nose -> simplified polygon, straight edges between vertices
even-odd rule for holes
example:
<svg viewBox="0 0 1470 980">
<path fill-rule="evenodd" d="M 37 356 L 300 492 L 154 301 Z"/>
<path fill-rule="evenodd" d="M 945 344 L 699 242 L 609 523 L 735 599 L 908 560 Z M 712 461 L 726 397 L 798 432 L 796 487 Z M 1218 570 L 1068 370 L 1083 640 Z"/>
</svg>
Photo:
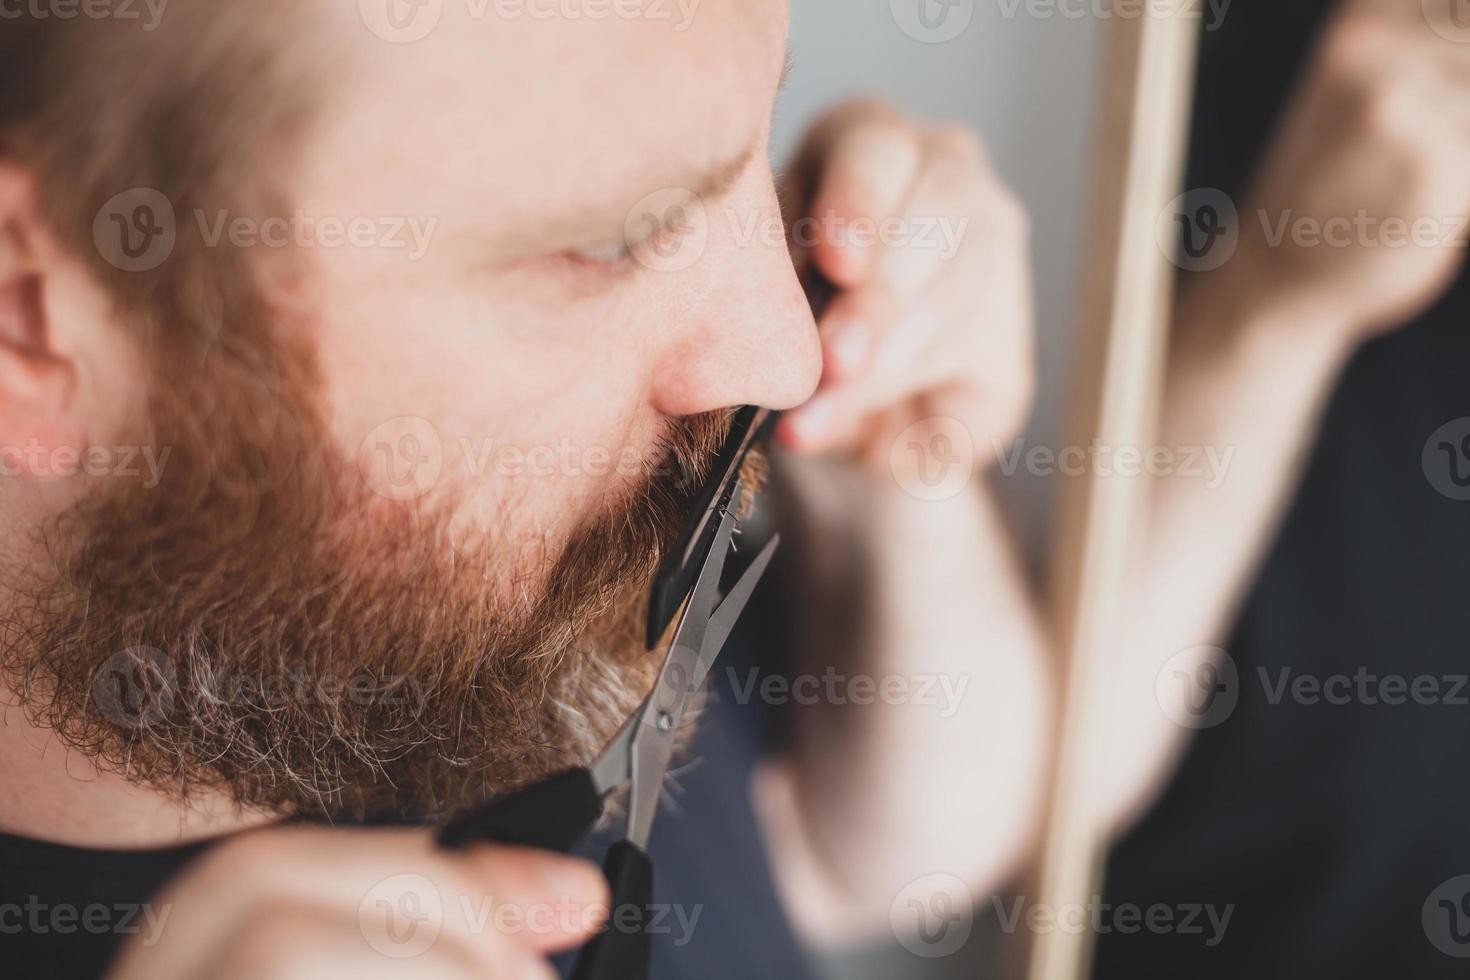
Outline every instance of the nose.
<svg viewBox="0 0 1470 980">
<path fill-rule="evenodd" d="M 796 407 L 810 398 L 821 376 L 821 353 L 814 320 L 795 273 L 786 244 L 776 193 L 768 169 L 755 167 L 725 199 L 701 204 L 707 231 L 702 253 L 686 269 L 653 274 L 669 277 L 657 284 L 664 296 L 658 307 L 668 312 L 664 324 L 650 324 L 651 330 L 662 330 L 651 385 L 652 406 L 667 416 L 687 416 L 746 403 L 779 410 Z"/>
</svg>

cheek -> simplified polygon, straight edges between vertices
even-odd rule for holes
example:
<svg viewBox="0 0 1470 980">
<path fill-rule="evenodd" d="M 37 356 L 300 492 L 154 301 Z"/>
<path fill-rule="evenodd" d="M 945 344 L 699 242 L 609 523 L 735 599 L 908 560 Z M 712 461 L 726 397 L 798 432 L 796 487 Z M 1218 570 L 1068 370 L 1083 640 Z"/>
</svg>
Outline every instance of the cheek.
<svg viewBox="0 0 1470 980">
<path fill-rule="evenodd" d="M 373 494 L 395 501 L 453 506 L 457 535 L 511 545 L 522 555 L 528 548 L 558 550 L 573 530 L 602 508 L 615 504 L 642 476 L 655 447 L 660 421 L 646 406 L 643 377 L 632 345 L 618 341 L 619 309 L 580 309 L 551 313 L 485 297 L 439 289 L 414 293 L 382 289 L 370 296 L 342 300 L 323 316 L 319 349 L 329 427 L 345 458 L 356 461 L 356 472 Z"/>
</svg>

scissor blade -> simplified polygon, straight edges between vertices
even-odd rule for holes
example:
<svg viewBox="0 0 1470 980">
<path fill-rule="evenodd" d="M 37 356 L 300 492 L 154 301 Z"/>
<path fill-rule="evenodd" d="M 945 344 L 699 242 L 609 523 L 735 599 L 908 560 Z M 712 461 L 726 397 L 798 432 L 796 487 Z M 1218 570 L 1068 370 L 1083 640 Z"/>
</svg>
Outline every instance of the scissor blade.
<svg viewBox="0 0 1470 980">
<path fill-rule="evenodd" d="M 690 593 L 706 559 L 713 550 L 720 511 L 729 507 L 729 498 L 746 457 L 769 412 L 748 406 L 737 411 L 725 440 L 711 465 L 708 479 L 697 495 L 694 510 L 679 539 L 659 568 L 651 594 L 646 631 L 646 646 L 652 651 Z"/>
<path fill-rule="evenodd" d="M 701 666 L 709 622 L 714 612 L 720 579 L 730 548 L 741 487 L 737 479 L 728 506 L 724 508 L 710 552 L 706 558 L 685 608 L 666 660 L 650 696 L 638 713 L 636 727 L 631 734 L 630 764 L 632 783 L 629 804 L 627 839 L 642 847 L 646 846 L 681 720 L 697 688 L 695 677 Z"/>
<path fill-rule="evenodd" d="M 766 571 L 780 543 L 780 535 L 775 535 L 750 564 L 727 594 L 709 621 L 693 678 L 693 686 L 696 690 L 701 686 L 725 645 L 754 590 Z"/>
<path fill-rule="evenodd" d="M 643 743 L 654 741 L 657 735 L 648 726 L 656 726 L 658 712 L 670 712 L 680 690 L 693 690 L 697 685 L 688 682 L 698 667 L 708 625 L 714 613 L 714 603 L 734 532 L 735 516 L 742 488 L 738 480 L 727 491 L 719 522 L 713 525 L 712 546 L 702 565 L 654 688 L 604 748 L 591 767 L 594 783 L 604 793 L 636 777 Z M 635 814 L 630 809 L 630 825 Z"/>
</svg>

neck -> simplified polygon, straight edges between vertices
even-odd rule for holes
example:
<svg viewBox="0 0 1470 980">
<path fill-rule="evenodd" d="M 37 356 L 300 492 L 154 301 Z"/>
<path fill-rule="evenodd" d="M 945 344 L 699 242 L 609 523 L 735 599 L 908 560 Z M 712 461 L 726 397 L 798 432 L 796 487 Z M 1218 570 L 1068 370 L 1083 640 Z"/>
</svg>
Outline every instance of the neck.
<svg viewBox="0 0 1470 980">
<path fill-rule="evenodd" d="M 185 804 L 99 768 L 91 759 L 60 741 L 53 732 L 31 725 L 9 691 L 0 685 L 0 832 L 74 846 L 115 849 L 149 849 L 185 844 L 258 826 L 276 819 L 273 815 L 243 809 L 221 795 L 203 795 Z"/>
</svg>

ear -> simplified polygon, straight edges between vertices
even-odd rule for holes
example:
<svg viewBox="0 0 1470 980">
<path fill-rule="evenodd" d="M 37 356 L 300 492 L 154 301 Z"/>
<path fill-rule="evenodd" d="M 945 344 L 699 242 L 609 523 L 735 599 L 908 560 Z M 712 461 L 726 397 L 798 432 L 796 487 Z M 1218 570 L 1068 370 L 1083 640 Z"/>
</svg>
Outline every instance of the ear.
<svg viewBox="0 0 1470 980">
<path fill-rule="evenodd" d="M 104 289 L 77 259 L 65 253 L 41 219 L 35 182 L 26 170 L 0 158 L 0 475 L 61 476 L 48 462 L 59 450 L 66 454 L 86 451 L 88 434 L 96 429 L 87 416 L 102 407 L 83 382 L 97 373 L 85 370 L 84 356 L 94 352 L 97 340 L 114 347 L 118 339 Z"/>
</svg>

